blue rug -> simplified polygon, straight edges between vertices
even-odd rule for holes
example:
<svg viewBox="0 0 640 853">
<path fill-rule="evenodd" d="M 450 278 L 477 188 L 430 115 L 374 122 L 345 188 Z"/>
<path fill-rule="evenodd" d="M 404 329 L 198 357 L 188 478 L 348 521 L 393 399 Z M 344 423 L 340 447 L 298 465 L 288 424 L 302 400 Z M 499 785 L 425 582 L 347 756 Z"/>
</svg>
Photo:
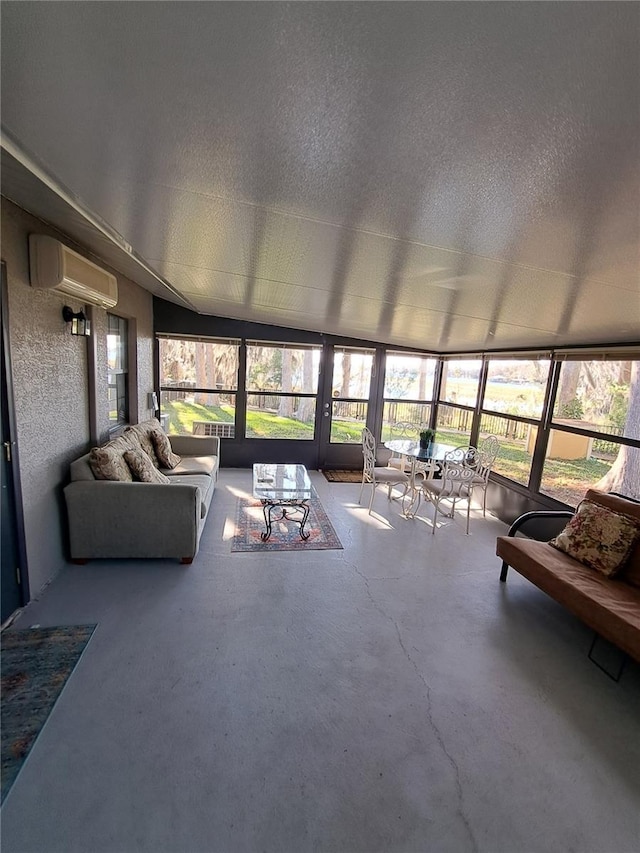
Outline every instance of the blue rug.
<svg viewBox="0 0 640 853">
<path fill-rule="evenodd" d="M 63 688 L 84 650 L 96 625 L 4 630 L 0 636 L 2 706 L 1 710 L 1 782 L 0 803 L 4 800 Z"/>
</svg>

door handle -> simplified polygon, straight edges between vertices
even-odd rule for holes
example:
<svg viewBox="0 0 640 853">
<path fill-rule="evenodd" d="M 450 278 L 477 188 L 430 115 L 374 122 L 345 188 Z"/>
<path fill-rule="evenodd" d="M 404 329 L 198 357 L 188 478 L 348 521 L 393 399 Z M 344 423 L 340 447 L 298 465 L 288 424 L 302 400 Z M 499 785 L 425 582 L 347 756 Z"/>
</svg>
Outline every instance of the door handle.
<svg viewBox="0 0 640 853">
<path fill-rule="evenodd" d="M 4 444 L 6 460 L 11 463 L 11 447 L 13 443 L 13 442 L 9 441 L 5 441 Z"/>
</svg>

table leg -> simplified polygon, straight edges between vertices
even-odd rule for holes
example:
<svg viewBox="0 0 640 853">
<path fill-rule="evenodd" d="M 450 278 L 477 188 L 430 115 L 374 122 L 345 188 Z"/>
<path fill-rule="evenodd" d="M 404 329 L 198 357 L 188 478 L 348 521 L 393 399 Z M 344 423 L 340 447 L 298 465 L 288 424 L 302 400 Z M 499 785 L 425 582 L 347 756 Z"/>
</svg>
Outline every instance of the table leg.
<svg viewBox="0 0 640 853">
<path fill-rule="evenodd" d="M 261 535 L 262 541 L 266 541 L 270 538 L 272 531 L 272 511 L 277 508 L 281 510 L 281 514 L 280 518 L 292 521 L 299 525 L 299 530 L 302 540 L 305 541 L 310 537 L 310 533 L 304 531 L 304 526 L 308 519 L 310 511 L 310 507 L 308 503 L 290 504 L 283 504 L 267 502 L 263 502 L 263 512 L 266 530 Z M 288 514 L 287 509 L 292 509 L 297 512 L 302 513 L 302 518 L 300 519 Z"/>
<path fill-rule="evenodd" d="M 409 482 L 407 487 L 407 491 L 403 497 L 403 514 L 408 518 L 414 518 L 419 508 L 421 497 L 421 492 L 417 489 L 415 484 L 416 472 L 416 457 L 411 457 L 411 464 L 409 476 Z M 408 504 L 406 499 L 409 498 Z"/>
<path fill-rule="evenodd" d="M 272 530 L 271 511 L 273 509 L 273 505 L 269 503 L 263 502 L 263 513 L 265 522 L 266 532 L 261 533 L 261 537 L 262 541 L 266 541 L 270 538 Z"/>
<path fill-rule="evenodd" d="M 302 539 L 306 541 L 310 537 L 310 533 L 308 531 L 305 535 L 304 530 L 304 525 L 308 519 L 310 508 L 309 503 L 302 504 L 303 512 L 303 517 L 300 523 L 300 535 Z"/>
</svg>

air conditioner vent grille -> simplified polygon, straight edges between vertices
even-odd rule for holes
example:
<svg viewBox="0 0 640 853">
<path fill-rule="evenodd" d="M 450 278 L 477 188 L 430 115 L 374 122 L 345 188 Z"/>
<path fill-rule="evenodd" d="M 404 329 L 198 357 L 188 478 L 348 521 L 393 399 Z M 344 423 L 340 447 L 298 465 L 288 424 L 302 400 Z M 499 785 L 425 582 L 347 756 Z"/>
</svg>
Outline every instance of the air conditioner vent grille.
<svg viewBox="0 0 640 853">
<path fill-rule="evenodd" d="M 52 290 L 69 295 L 85 302 L 108 308 L 115 306 L 118 298 L 117 280 L 114 276 L 55 239 L 45 235 L 32 234 L 29 238 L 30 270 L 30 280 L 33 287 Z"/>
</svg>

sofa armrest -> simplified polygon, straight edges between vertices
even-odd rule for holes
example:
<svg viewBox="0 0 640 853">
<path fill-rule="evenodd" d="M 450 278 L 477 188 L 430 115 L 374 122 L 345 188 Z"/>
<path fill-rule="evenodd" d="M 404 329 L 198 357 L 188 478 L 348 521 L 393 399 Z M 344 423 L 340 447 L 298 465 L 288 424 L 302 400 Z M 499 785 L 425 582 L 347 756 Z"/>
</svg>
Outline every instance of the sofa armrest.
<svg viewBox="0 0 640 853">
<path fill-rule="evenodd" d="M 202 498 L 199 487 L 191 484 L 155 484 L 132 482 L 94 481 L 72 481 L 64 489 L 68 517 L 71 559 L 174 557 L 180 559 L 193 558 L 197 550 Z"/>
<path fill-rule="evenodd" d="M 515 536 L 518 532 L 528 537 L 540 541 L 547 541 L 559 534 L 566 525 L 567 521 L 576 513 L 566 510 L 550 511 L 534 511 L 523 514 L 514 521 L 510 527 L 507 536 Z"/>
<path fill-rule="evenodd" d="M 515 537 L 517 533 L 521 533 L 528 538 L 543 542 L 553 538 L 559 534 L 566 525 L 567 521 L 575 515 L 571 510 L 550 511 L 532 511 L 519 516 L 511 525 L 507 534 L 508 537 Z M 504 559 L 501 568 L 500 581 L 505 582 L 507 577 L 509 565 Z"/>
<path fill-rule="evenodd" d="M 193 456 L 220 455 L 220 440 L 219 436 L 168 435 L 171 444 L 173 452 L 181 456 Z"/>
</svg>

